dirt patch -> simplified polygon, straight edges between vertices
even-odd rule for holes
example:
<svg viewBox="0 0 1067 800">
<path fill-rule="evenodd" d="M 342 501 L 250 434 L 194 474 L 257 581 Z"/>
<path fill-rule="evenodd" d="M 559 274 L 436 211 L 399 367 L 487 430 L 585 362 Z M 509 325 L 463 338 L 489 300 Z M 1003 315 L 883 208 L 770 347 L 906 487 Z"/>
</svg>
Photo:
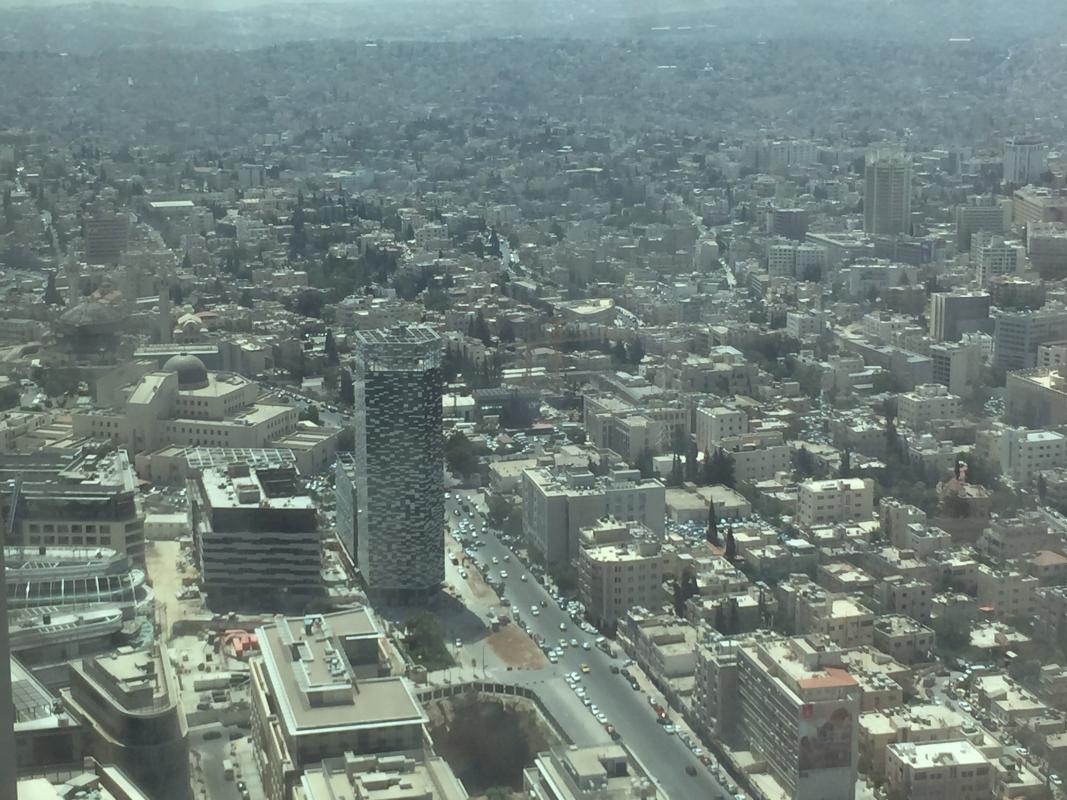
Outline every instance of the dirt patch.
<svg viewBox="0 0 1067 800">
<path fill-rule="evenodd" d="M 495 654 L 508 666 L 518 669 L 530 670 L 543 668 L 548 662 L 542 652 L 527 634 L 514 624 L 509 624 L 488 636 L 487 642 Z"/>
<path fill-rule="evenodd" d="M 506 787 L 520 792 L 523 785 L 523 769 L 532 764 L 537 754 L 558 743 L 557 737 L 549 730 L 536 710 L 528 701 L 477 694 L 471 694 L 429 703 L 430 732 L 436 750 L 446 760 L 473 797 L 492 787 Z"/>
<path fill-rule="evenodd" d="M 180 545 L 177 541 L 147 541 L 145 553 L 146 571 L 158 606 L 166 640 L 171 639 L 173 626 L 177 623 L 181 623 L 189 617 L 197 617 L 198 603 L 177 600 L 177 595 L 183 588 L 182 579 L 187 573 L 184 568 L 177 565 L 182 551 Z"/>
</svg>

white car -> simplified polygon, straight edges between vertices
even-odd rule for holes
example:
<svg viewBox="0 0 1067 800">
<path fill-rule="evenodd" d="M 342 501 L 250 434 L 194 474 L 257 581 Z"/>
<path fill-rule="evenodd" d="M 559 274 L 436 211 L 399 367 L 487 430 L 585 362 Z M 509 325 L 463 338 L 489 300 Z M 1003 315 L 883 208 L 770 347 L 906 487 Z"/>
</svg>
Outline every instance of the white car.
<svg viewBox="0 0 1067 800">
<path fill-rule="evenodd" d="M 500 573 L 500 578 L 503 580 L 507 579 L 509 573 L 505 570 L 501 570 Z"/>
<path fill-rule="evenodd" d="M 527 576 L 526 574 L 522 574 L 520 577 L 520 579 L 522 582 L 526 582 L 527 580 Z"/>
</svg>

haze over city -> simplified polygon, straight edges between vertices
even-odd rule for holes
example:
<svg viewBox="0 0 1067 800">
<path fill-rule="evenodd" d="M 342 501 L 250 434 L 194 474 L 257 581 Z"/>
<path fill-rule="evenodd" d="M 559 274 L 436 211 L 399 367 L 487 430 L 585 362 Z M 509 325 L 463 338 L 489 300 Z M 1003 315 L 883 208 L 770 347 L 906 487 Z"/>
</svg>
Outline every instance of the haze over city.
<svg viewBox="0 0 1067 800">
<path fill-rule="evenodd" d="M 1066 800 L 1067 717 L 1067 8 L 1061 0 L 665 0 L 658 2 L 132 0 L 122 3 L 0 0 L 0 585 L 0 800 Z"/>
</svg>

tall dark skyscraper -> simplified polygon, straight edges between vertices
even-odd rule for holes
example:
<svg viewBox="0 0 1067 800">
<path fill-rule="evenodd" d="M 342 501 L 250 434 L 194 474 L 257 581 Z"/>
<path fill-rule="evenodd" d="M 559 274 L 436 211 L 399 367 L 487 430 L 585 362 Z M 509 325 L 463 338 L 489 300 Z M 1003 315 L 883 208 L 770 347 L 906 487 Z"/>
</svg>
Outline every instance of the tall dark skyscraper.
<svg viewBox="0 0 1067 800">
<path fill-rule="evenodd" d="M 444 579 L 444 512 L 442 414 L 442 341 L 436 332 L 428 327 L 400 325 L 389 329 L 356 332 L 354 368 L 354 465 L 358 527 L 358 566 L 371 594 L 401 602 L 419 600 L 437 590 Z"/>
</svg>

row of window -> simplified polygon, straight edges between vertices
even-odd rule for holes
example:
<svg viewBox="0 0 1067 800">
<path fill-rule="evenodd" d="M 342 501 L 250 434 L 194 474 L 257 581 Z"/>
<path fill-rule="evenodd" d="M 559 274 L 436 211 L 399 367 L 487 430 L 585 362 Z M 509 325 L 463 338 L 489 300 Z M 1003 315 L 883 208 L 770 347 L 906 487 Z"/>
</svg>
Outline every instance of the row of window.
<svg viewBox="0 0 1067 800">
<path fill-rule="evenodd" d="M 81 546 L 92 547 L 110 544 L 110 539 L 106 537 L 86 536 L 58 536 L 54 535 L 36 536 L 31 535 L 28 539 L 30 546 L 50 545 L 67 546 Z"/>
<path fill-rule="evenodd" d="M 43 533 L 47 534 L 54 533 L 64 534 L 69 533 L 79 534 L 84 533 L 95 533 L 110 534 L 111 530 L 111 525 L 80 524 L 52 523 L 41 524 L 37 523 L 30 523 L 28 526 L 29 533 Z"/>
</svg>

